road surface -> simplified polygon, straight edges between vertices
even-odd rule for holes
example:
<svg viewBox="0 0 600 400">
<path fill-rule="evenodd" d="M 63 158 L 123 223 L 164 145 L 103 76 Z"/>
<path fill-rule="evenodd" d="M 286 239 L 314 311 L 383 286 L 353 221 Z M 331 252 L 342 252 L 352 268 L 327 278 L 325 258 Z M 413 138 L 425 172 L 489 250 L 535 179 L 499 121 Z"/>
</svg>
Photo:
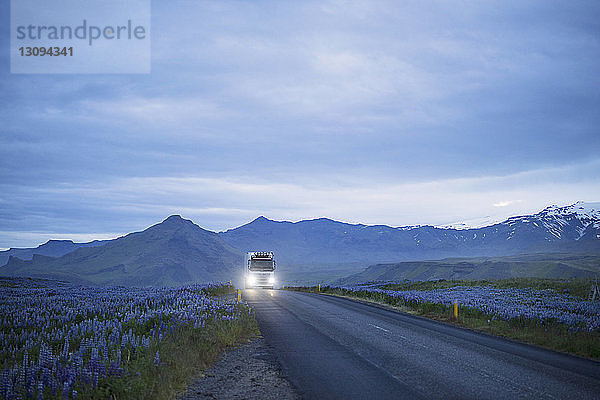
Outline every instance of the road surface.
<svg viewBox="0 0 600 400">
<path fill-rule="evenodd" d="M 275 290 L 244 290 L 244 297 L 256 310 L 257 319 L 265 340 L 275 349 L 283 370 L 305 399 L 578 399 L 600 399 L 600 363 L 590 361 L 505 340 L 417 317 L 346 299 L 321 295 Z"/>
</svg>

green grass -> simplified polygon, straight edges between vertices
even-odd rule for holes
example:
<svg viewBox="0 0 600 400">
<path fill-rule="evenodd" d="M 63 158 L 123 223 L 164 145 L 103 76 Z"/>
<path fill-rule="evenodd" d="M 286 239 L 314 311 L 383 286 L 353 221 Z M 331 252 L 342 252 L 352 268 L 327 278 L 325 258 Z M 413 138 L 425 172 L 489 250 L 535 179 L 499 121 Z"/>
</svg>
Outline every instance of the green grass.
<svg viewBox="0 0 600 400">
<path fill-rule="evenodd" d="M 459 308 L 458 319 L 454 318 L 452 307 L 431 303 L 413 304 L 396 297 L 388 296 L 382 293 L 377 293 L 366 291 L 353 291 L 322 286 L 320 293 L 324 294 L 344 297 L 386 305 L 400 311 L 467 328 L 510 339 L 588 358 L 600 360 L 600 332 L 570 331 L 566 325 L 554 322 L 543 325 L 534 320 L 517 320 L 507 321 L 495 319 L 491 316 L 478 310 L 463 307 Z M 521 288 L 552 289 L 586 299 L 593 281 L 586 279 L 571 279 L 567 280 L 526 278 L 514 278 L 495 281 L 447 281 L 407 282 L 381 287 L 390 290 L 428 290 L 461 286 L 491 286 L 499 288 Z M 317 293 L 318 287 L 285 287 L 290 290 Z"/>
<path fill-rule="evenodd" d="M 234 293 L 236 289 L 231 283 L 231 280 L 228 285 L 212 286 L 205 288 L 202 290 L 202 294 L 204 294 L 210 296 L 223 296 L 229 294 Z"/>
<path fill-rule="evenodd" d="M 394 263 L 384 263 L 372 265 L 363 271 L 343 279 L 342 282 L 354 284 L 371 281 L 383 281 L 422 280 L 453 279 L 463 280 L 502 279 L 521 277 L 559 278 L 582 277 L 595 277 L 600 273 L 600 255 L 594 254 L 548 253 L 536 253 L 510 256 L 486 257 L 448 258 L 439 260 L 417 261 L 406 261 Z"/>
<path fill-rule="evenodd" d="M 260 333 L 253 312 L 242 304 L 242 317 L 236 320 L 208 320 L 204 328 L 196 328 L 186 325 L 158 343 L 154 341 L 147 350 L 140 353 L 134 357 L 129 354 L 123 354 L 124 360 L 131 356 L 126 364 L 126 373 L 121 377 L 113 376 L 101 381 L 98 387 L 91 389 L 83 387 L 76 388 L 80 399 L 140 399 L 159 400 L 174 399 L 176 395 L 184 391 L 191 379 L 214 363 L 225 349 L 246 342 Z M 218 296 L 233 292 L 234 287 L 229 285 L 228 289 L 213 289 L 209 294 Z M 157 367 L 154 363 L 154 357 L 158 350 L 161 361 Z"/>
<path fill-rule="evenodd" d="M 405 281 L 401 283 L 381 286 L 382 289 L 395 290 L 425 290 L 442 289 L 460 286 L 489 286 L 497 288 L 530 288 L 538 290 L 547 289 L 551 289 L 560 293 L 567 293 L 573 296 L 587 300 L 594 281 L 589 278 L 555 279 L 547 278 L 508 278 L 510 279 L 490 280 L 446 280 L 424 281 Z"/>
</svg>

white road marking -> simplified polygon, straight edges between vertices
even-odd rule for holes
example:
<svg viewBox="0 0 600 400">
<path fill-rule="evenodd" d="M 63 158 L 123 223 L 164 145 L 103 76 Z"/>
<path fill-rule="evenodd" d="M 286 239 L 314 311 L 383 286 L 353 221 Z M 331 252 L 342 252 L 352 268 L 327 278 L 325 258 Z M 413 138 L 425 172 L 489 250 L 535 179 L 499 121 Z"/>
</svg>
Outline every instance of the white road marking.
<svg viewBox="0 0 600 400">
<path fill-rule="evenodd" d="M 369 323 L 370 326 L 372 326 L 377 329 L 387 332 L 389 332 L 389 330 L 383 328 L 373 324 Z"/>
</svg>

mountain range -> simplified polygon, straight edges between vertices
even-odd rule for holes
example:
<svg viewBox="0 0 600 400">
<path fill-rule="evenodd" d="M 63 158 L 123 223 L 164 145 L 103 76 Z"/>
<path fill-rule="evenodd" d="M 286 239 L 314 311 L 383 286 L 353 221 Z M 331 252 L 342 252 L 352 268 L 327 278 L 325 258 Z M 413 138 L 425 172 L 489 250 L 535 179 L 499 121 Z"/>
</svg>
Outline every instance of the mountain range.
<svg viewBox="0 0 600 400">
<path fill-rule="evenodd" d="M 0 268 L 0 275 L 46 276 L 100 284 L 171 285 L 200 281 L 230 280 L 240 281 L 243 253 L 255 250 L 270 250 L 275 251 L 281 282 L 329 281 L 363 272 L 366 267 L 385 264 L 389 268 L 407 268 L 402 262 L 459 258 L 496 257 L 538 253 L 551 253 L 600 255 L 600 203 L 577 203 L 565 207 L 552 206 L 532 215 L 511 217 L 503 222 L 476 229 L 462 229 L 427 226 L 392 227 L 384 225 L 349 224 L 324 218 L 295 222 L 275 221 L 260 217 L 245 225 L 221 233 L 210 232 L 179 216 L 172 216 L 146 230 L 103 242 L 78 243 L 50 241 L 34 249 L 12 249 L 0 253 L 0 257 L 9 257 L 6 264 Z M 420 279 L 435 276 L 459 276 L 447 268 L 431 274 L 407 274 Z M 578 274 L 559 266 L 547 269 L 553 275 Z M 473 268 L 482 270 L 480 259 L 472 262 Z M 487 262 L 488 275 L 497 271 Z M 433 261 L 448 265 L 456 261 Z M 521 264 L 518 274 L 527 273 Z"/>
<path fill-rule="evenodd" d="M 260 217 L 247 224 L 220 234 L 223 239 L 233 246 L 242 250 L 266 247 L 275 251 L 281 263 L 308 268 L 312 266 L 335 268 L 344 264 L 349 269 L 377 263 L 391 263 L 400 261 L 433 260 L 454 257 L 500 256 L 530 253 L 600 253 L 600 203 L 580 203 L 564 207 L 551 206 L 536 214 L 509 218 L 504 222 L 476 229 L 456 229 L 431 226 L 415 226 L 393 227 L 382 225 L 347 224 L 324 218 L 297 222 L 279 222 Z"/>
<path fill-rule="evenodd" d="M 22 260 L 31 260 L 34 255 L 42 255 L 52 257 L 59 257 L 69 253 L 81 247 L 96 247 L 101 246 L 106 243 L 106 241 L 96 240 L 91 242 L 81 243 L 77 243 L 70 240 L 48 240 L 48 241 L 34 248 L 14 248 L 4 251 L 0 251 L 0 265 L 5 265 L 11 255 Z"/>
<path fill-rule="evenodd" d="M 62 279 L 75 282 L 110 285 L 163 286 L 174 286 L 194 282 L 229 281 L 235 274 L 239 275 L 239 269 L 243 261 L 243 254 L 223 241 L 216 233 L 202 229 L 189 220 L 173 215 L 163 221 L 141 232 L 132 233 L 116 239 L 107 241 L 104 245 L 96 247 L 81 247 L 60 257 L 51 257 L 35 254 L 31 260 L 22 260 L 12 255 L 5 266 L 0 268 L 0 275 L 9 276 L 31 276 Z"/>
</svg>

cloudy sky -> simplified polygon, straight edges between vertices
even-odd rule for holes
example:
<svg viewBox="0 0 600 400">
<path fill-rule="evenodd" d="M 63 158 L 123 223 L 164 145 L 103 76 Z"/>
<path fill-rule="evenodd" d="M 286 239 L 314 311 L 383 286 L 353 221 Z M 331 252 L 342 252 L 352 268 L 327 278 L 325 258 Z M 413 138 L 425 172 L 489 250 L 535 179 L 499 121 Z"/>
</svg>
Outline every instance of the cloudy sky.
<svg viewBox="0 0 600 400">
<path fill-rule="evenodd" d="M 226 230 L 263 215 L 273 219 L 297 220 L 324 216 L 350 222 L 387 225 L 444 224 L 536 212 L 548 205 L 600 200 L 600 1 L 396 1 L 153 1 L 151 25 L 152 57 L 151 74 L 11 74 L 9 66 L 9 23 L 0 23 L 0 149 L 0 248 L 32 246 L 51 238 L 102 239 L 144 228 L 176 212 L 208 229 Z M 9 1 L 1 1 L 1 20 L 9 22 Z"/>
</svg>

